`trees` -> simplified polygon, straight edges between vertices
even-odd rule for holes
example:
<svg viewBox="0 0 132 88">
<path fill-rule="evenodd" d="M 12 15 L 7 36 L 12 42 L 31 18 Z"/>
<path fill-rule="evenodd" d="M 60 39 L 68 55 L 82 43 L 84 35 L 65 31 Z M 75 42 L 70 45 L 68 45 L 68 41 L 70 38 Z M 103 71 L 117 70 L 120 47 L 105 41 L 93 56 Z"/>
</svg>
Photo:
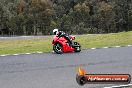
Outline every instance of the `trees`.
<svg viewBox="0 0 132 88">
<path fill-rule="evenodd" d="M 1 0 L 0 3 L 0 35 L 4 34 L 21 35 L 47 35 L 52 33 L 52 29 L 57 28 L 66 32 L 71 33 L 77 34 L 92 33 L 109 33 L 114 32 L 127 31 L 132 30 L 132 1 L 130 0 Z"/>
<path fill-rule="evenodd" d="M 97 17 L 98 21 L 98 27 L 100 31 L 98 32 L 102 33 L 105 33 L 116 32 L 115 28 L 116 30 L 115 23 L 115 14 L 113 10 L 114 9 L 114 5 L 112 3 L 108 3 L 108 2 L 103 1 L 99 3 L 99 7 L 100 7 L 98 10 L 97 16 L 98 18 Z"/>
<path fill-rule="evenodd" d="M 26 6 L 24 8 L 23 3 L 24 2 L 20 2 L 20 3 L 18 7 L 20 13 L 18 14 L 22 14 L 25 18 L 25 20 L 26 32 L 27 30 L 26 34 L 31 34 L 36 35 L 41 32 L 43 34 L 47 34 L 48 31 L 46 30 L 48 26 L 50 26 L 51 21 L 51 17 L 53 13 L 52 9 L 50 5 L 50 2 L 47 0 L 29 0 Z"/>
</svg>

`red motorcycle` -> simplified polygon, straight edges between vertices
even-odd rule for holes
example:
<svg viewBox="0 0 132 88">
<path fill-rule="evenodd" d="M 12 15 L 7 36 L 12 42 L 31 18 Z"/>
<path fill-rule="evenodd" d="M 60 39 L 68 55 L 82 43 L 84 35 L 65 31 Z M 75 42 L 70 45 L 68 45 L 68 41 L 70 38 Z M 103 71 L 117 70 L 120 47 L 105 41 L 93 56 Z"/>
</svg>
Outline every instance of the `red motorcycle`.
<svg viewBox="0 0 132 88">
<path fill-rule="evenodd" d="M 79 43 L 75 42 L 73 42 L 74 44 L 74 46 L 70 46 L 70 44 L 69 44 L 67 39 L 64 38 L 66 37 L 61 37 L 55 36 L 53 39 L 52 45 L 53 43 L 53 49 L 55 53 L 60 54 L 68 52 L 80 52 L 81 50 L 81 45 Z M 75 40 L 75 36 L 70 36 L 71 41 Z"/>
</svg>

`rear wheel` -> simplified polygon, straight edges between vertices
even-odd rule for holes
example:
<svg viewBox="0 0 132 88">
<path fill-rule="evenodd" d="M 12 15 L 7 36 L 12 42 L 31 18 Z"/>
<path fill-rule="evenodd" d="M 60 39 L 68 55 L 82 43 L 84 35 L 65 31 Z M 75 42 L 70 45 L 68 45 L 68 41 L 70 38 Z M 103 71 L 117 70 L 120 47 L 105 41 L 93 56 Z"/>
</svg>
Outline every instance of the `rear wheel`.
<svg viewBox="0 0 132 88">
<path fill-rule="evenodd" d="M 53 49 L 55 53 L 56 52 L 58 54 L 62 54 L 63 53 L 62 46 L 60 43 L 57 43 L 53 45 Z"/>
</svg>

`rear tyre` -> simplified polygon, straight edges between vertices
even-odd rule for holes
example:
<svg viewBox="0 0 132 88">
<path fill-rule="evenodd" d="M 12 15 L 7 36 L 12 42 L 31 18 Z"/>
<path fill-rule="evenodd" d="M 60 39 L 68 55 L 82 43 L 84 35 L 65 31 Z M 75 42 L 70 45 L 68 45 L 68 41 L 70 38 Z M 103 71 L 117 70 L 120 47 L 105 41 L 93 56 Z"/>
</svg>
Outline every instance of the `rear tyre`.
<svg viewBox="0 0 132 88">
<path fill-rule="evenodd" d="M 55 53 L 60 54 L 62 54 L 63 53 L 62 46 L 60 43 L 57 43 L 53 45 L 53 49 Z"/>
</svg>

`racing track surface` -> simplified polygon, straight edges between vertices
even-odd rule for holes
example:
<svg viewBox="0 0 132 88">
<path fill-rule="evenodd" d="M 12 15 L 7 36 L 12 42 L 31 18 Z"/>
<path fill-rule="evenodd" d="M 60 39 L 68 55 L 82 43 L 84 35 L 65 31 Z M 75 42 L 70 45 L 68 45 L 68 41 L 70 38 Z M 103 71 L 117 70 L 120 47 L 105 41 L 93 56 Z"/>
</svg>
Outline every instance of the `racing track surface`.
<svg viewBox="0 0 132 88">
<path fill-rule="evenodd" d="M 77 84 L 75 79 L 77 71 L 77 67 L 81 65 L 86 69 L 87 73 L 124 73 L 131 74 L 132 76 L 132 47 L 121 47 L 119 48 L 99 49 L 94 50 L 88 49 L 90 50 L 84 50 L 80 53 L 68 53 L 59 55 L 52 53 L 35 54 L 27 55 L 10 56 L 0 57 L 0 88 L 103 88 L 103 86 L 110 86 L 115 84 L 89 84 L 82 86 L 82 87 Z"/>
</svg>

